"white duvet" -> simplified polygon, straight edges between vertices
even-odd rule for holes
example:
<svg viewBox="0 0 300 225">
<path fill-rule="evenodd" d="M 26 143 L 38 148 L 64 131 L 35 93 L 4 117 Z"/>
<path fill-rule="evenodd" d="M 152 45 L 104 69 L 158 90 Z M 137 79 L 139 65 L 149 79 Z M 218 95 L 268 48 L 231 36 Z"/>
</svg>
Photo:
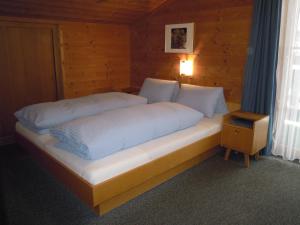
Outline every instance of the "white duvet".
<svg viewBox="0 0 300 225">
<path fill-rule="evenodd" d="M 65 123 L 50 130 L 51 134 L 57 138 L 60 142 L 55 146 L 69 151 L 85 159 L 93 160 L 102 158 L 119 151 L 151 140 L 195 125 L 204 117 L 202 113 L 177 103 L 165 102 L 151 104 L 141 105 L 105 112 L 92 116 L 84 117 Z"/>
<path fill-rule="evenodd" d="M 23 108 L 15 113 L 15 115 L 20 122 L 26 127 L 40 134 L 47 133 L 49 128 L 69 121 L 75 119 L 85 116 L 89 116 L 93 115 L 110 110 L 132 106 L 134 105 L 145 104 L 147 103 L 147 99 L 143 97 L 119 92 L 111 92 L 107 93 L 101 93 L 73 99 L 67 99 L 54 102 L 48 102 L 31 105 Z"/>
</svg>

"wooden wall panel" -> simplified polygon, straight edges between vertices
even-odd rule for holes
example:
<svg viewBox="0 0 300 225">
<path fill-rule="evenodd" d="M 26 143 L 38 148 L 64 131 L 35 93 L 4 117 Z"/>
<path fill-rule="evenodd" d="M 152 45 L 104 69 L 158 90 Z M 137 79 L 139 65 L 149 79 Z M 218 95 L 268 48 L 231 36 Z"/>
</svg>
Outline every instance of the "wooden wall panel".
<svg viewBox="0 0 300 225">
<path fill-rule="evenodd" d="M 59 25 L 60 29 L 60 33 L 62 64 L 64 83 L 64 94 L 66 98 L 75 97 L 104 91 L 112 89 L 116 89 L 128 87 L 130 82 L 130 32 L 128 26 L 124 25 L 81 23 L 63 23 Z"/>
<path fill-rule="evenodd" d="M 56 80 L 58 76 L 55 66 L 54 54 L 55 54 L 53 38 L 54 39 L 55 26 L 37 26 L 36 24 L 24 23 L 18 23 L 4 22 L 0 21 L 0 90 L 0 144 L 10 141 L 13 134 L 16 120 L 13 114 L 21 108 L 27 105 L 56 100 L 57 96 Z"/>
<path fill-rule="evenodd" d="M 131 72 L 131 81 L 133 86 L 140 86 L 145 77 L 154 77 L 166 79 L 174 79 L 175 75 L 179 73 L 179 60 L 187 56 L 182 54 L 164 53 L 164 28 L 165 24 L 170 24 L 194 22 L 196 27 L 195 36 L 195 50 L 193 55 L 187 57 L 194 59 L 194 75 L 192 80 L 186 79 L 184 81 L 199 85 L 218 86 L 224 86 L 227 100 L 235 102 L 240 102 L 242 90 L 242 84 L 244 68 L 247 52 L 249 34 L 252 18 L 252 10 L 253 4 L 252 0 L 187 0 L 183 1 L 175 0 L 169 4 L 161 8 L 146 18 L 132 25 L 131 28 L 132 33 L 131 38 L 131 59 L 132 63 Z"/>
<path fill-rule="evenodd" d="M 69 22 L 58 20 L 48 20 L 27 18 L 11 17 L 0 17 L 0 21 L 13 22 L 19 22 L 35 24 L 46 24 L 58 27 L 59 38 L 58 43 L 60 50 L 60 55 L 59 60 L 61 65 L 62 75 L 62 92 L 61 96 L 64 98 L 70 98 L 77 97 L 94 93 L 109 91 L 113 89 L 118 90 L 128 87 L 130 84 L 130 30 L 128 25 L 104 24 L 96 23 Z"/>
<path fill-rule="evenodd" d="M 21 22 L 26 23 L 46 25 L 56 26 L 59 34 L 58 47 L 60 56 L 56 65 L 61 68 L 61 76 L 62 90 L 61 97 L 68 98 L 77 97 L 94 93 L 102 92 L 114 89 L 117 90 L 130 86 L 130 30 L 128 25 L 105 24 L 76 22 L 69 22 L 58 20 L 49 20 L 25 18 L 13 17 L 0 17 L 0 21 Z"/>
</svg>

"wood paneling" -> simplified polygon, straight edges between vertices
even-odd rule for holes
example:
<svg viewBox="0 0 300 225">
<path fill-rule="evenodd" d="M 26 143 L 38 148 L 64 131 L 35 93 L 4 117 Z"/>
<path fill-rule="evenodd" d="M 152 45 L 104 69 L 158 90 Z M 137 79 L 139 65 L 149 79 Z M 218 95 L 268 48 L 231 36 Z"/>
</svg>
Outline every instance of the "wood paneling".
<svg viewBox="0 0 300 225">
<path fill-rule="evenodd" d="M 6 22 L 0 22 L 0 75 L 0 105 L 1 109 L 0 122 L 0 137 L 11 136 L 14 132 L 15 119 L 13 113 L 17 110 L 26 105 L 47 101 L 52 101 L 57 99 L 57 95 L 56 80 L 57 76 L 54 57 L 55 53 L 53 38 L 54 40 L 55 25 L 41 25 Z"/>
<path fill-rule="evenodd" d="M 166 0 L 8 0 L 0 0 L 0 15 L 16 16 L 48 19 L 80 21 L 89 22 L 102 22 L 125 23 L 130 23 L 160 6 L 162 4 L 166 2 Z"/>
<path fill-rule="evenodd" d="M 37 25 L 55 25 L 57 28 L 58 38 L 53 41 L 57 42 L 59 53 L 59 62 L 56 63 L 61 71 L 62 74 L 60 83 L 62 84 L 61 91 L 62 91 L 61 98 L 69 98 L 107 91 L 113 90 L 120 90 L 130 85 L 130 30 L 128 25 L 104 24 L 72 22 L 68 22 L 57 20 L 50 20 L 10 17 L 0 17 L 0 21 L 12 21 L 26 23 L 33 23 Z"/>
<path fill-rule="evenodd" d="M 60 31 L 61 51 L 62 65 L 64 82 L 64 94 L 66 98 L 81 96 L 113 89 L 120 89 L 129 86 L 130 80 L 130 32 L 128 26 L 124 25 L 103 24 L 81 23 L 62 23 L 59 25 Z"/>
<path fill-rule="evenodd" d="M 182 54 L 164 53 L 164 28 L 165 24 L 171 24 L 193 22 L 195 23 L 195 50 L 193 55 L 187 57 L 194 59 L 194 75 L 192 80 L 186 79 L 185 82 L 189 82 L 194 84 L 212 86 L 221 86 L 225 88 L 225 94 L 228 101 L 236 102 L 240 102 L 241 96 L 243 75 L 247 52 L 248 39 L 252 17 L 252 10 L 253 4 L 252 0 L 188 0 L 184 1 L 177 0 L 170 2 L 166 7 L 162 7 L 146 18 L 132 25 L 131 45 L 132 49 L 131 54 L 131 59 L 132 63 L 131 74 L 132 85 L 137 87 L 141 85 L 145 77 L 154 77 L 166 79 L 174 79 L 175 75 L 179 73 L 179 60 L 187 56 Z"/>
</svg>

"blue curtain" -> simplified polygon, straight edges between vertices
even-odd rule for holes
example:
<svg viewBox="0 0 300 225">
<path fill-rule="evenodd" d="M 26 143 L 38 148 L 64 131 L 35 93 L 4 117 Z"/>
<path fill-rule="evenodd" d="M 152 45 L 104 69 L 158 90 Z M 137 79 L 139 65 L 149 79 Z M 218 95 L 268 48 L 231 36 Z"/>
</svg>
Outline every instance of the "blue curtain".
<svg viewBox="0 0 300 225">
<path fill-rule="evenodd" d="M 242 110 L 250 112 L 266 114 L 270 116 L 269 130 L 267 147 L 264 152 L 266 155 L 270 153 L 272 146 L 272 134 L 274 109 L 276 89 L 276 73 L 278 49 L 280 30 L 280 24 L 282 0 L 254 0 L 252 27 L 248 52 L 248 57 L 245 69 L 242 103 Z"/>
</svg>

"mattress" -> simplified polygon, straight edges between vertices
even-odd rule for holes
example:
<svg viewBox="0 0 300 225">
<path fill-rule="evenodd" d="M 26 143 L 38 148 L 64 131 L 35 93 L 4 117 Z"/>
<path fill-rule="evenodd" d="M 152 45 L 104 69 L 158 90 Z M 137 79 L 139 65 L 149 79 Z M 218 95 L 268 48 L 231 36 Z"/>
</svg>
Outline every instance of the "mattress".
<svg viewBox="0 0 300 225">
<path fill-rule="evenodd" d="M 202 139 L 217 133 L 221 131 L 222 119 L 222 114 L 217 114 L 212 118 L 204 118 L 195 126 L 159 138 L 121 151 L 114 154 L 98 160 L 86 160 L 79 157 L 78 156 L 54 146 L 57 142 L 57 140 L 49 134 L 40 135 L 33 132 L 23 126 L 18 122 L 16 125 L 16 131 L 25 137 L 41 149 L 50 155 L 65 166 L 77 174 L 89 183 L 93 185 L 100 183 L 154 160 L 159 158 Z"/>
</svg>

